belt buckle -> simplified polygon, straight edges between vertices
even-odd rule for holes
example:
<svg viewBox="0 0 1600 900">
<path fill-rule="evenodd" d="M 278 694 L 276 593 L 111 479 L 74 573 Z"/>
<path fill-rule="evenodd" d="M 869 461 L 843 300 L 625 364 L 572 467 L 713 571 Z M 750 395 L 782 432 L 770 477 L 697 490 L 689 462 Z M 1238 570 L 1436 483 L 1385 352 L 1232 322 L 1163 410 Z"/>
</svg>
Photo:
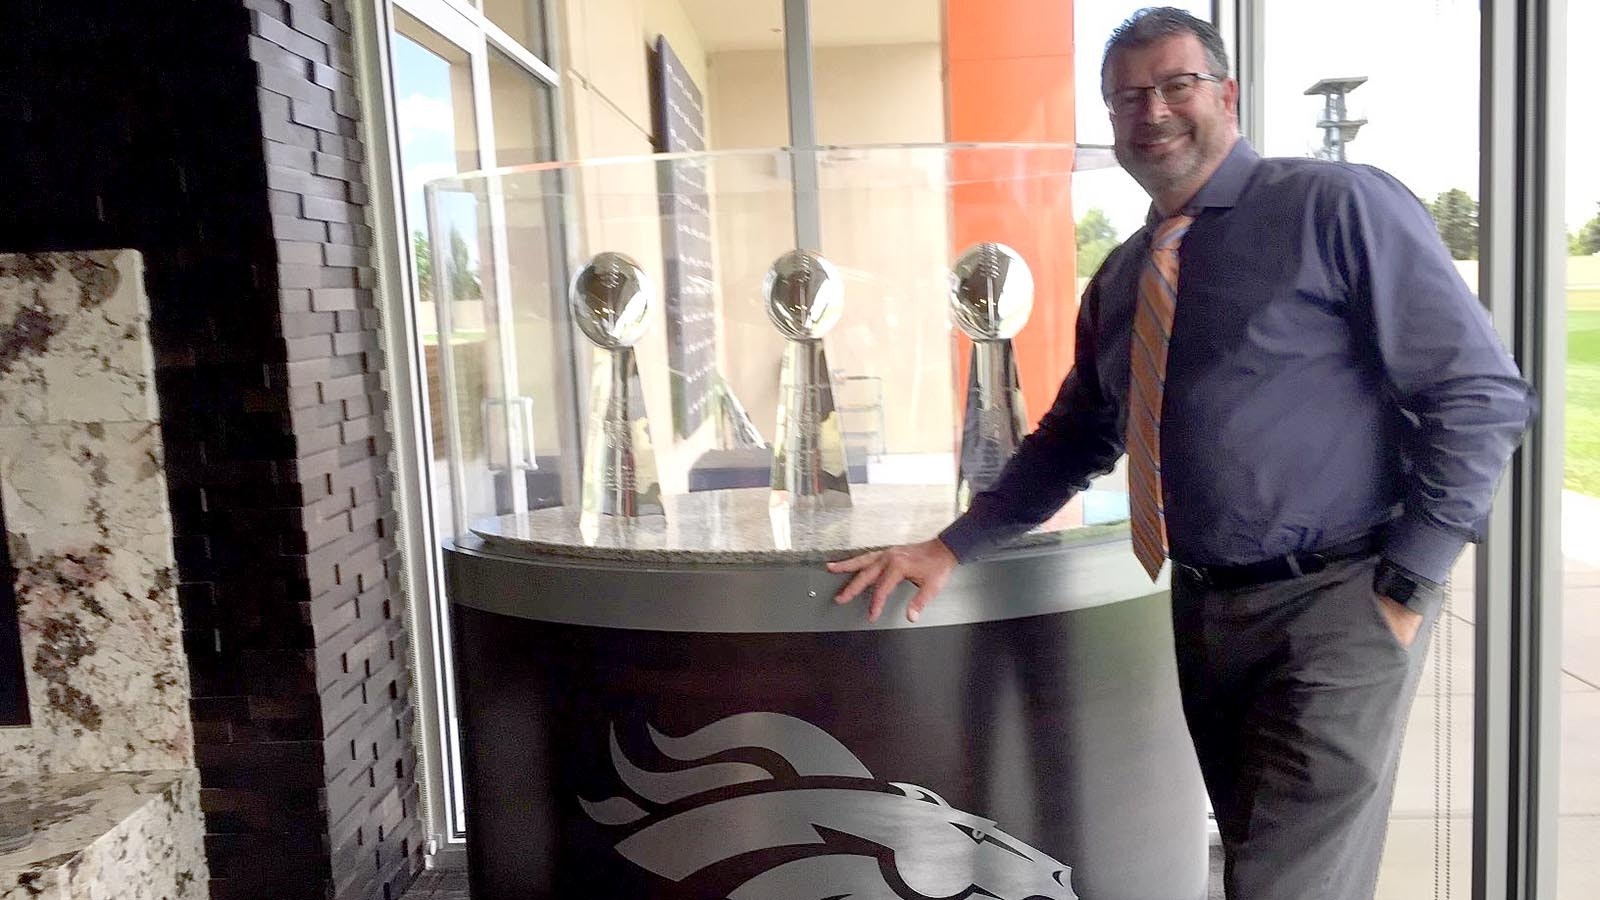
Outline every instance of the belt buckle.
<svg viewBox="0 0 1600 900">
<path fill-rule="evenodd" d="M 1300 567 L 1304 574 L 1312 574 L 1320 572 L 1326 569 L 1331 561 L 1324 552 L 1315 552 L 1307 555 L 1304 564 Z"/>
</svg>

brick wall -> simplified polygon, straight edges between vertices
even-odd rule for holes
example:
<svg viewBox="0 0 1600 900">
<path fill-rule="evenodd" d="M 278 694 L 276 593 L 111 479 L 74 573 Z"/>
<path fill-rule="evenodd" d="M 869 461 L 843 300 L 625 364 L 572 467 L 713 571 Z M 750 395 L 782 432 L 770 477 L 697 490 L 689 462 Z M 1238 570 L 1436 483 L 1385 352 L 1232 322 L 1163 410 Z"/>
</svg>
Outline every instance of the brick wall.
<svg viewBox="0 0 1600 900">
<path fill-rule="evenodd" d="M 0 250 L 135 247 L 145 253 L 180 578 L 213 898 L 396 898 L 420 867 L 422 846 L 404 608 L 386 457 L 389 440 L 369 245 L 348 10 L 319 0 L 132 0 L 118 5 L 73 0 L 10 0 L 0 14 L 10 48 L 0 61 L 0 164 L 9 184 L 0 195 Z"/>
<path fill-rule="evenodd" d="M 295 601 L 312 631 L 314 648 L 304 661 L 318 705 L 332 878 L 336 897 L 396 897 L 420 864 L 422 843 L 411 733 L 414 723 L 390 475 L 386 468 L 389 438 L 368 228 L 348 9 L 316 0 L 247 0 L 250 16 L 249 57 L 255 62 L 284 349 L 283 364 L 269 367 L 269 378 L 285 392 L 284 414 L 295 436 L 295 454 L 279 474 L 297 489 L 296 519 L 280 550 L 296 562 Z M 266 670 L 279 670 L 269 651 L 260 661 Z"/>
</svg>

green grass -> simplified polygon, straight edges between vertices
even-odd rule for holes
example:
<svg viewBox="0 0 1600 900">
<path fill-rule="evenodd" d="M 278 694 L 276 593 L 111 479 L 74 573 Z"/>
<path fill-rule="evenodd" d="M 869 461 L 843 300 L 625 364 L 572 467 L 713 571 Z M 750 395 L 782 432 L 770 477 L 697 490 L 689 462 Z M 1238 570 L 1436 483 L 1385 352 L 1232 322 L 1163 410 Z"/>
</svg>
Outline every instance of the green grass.
<svg viewBox="0 0 1600 900">
<path fill-rule="evenodd" d="M 1564 484 L 1566 488 L 1593 496 L 1600 496 L 1600 309 L 1569 309 L 1565 423 L 1566 438 Z"/>
</svg>

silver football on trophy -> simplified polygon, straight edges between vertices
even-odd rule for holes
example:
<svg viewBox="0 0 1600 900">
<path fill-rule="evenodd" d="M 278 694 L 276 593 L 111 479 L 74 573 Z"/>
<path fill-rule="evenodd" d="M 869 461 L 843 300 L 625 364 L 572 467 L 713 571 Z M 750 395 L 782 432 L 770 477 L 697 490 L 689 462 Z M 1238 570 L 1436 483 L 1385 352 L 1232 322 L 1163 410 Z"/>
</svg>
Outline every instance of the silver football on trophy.
<svg viewBox="0 0 1600 900">
<path fill-rule="evenodd" d="M 594 344 L 604 349 L 613 350 L 630 347 L 643 337 L 649 326 L 649 313 L 652 305 L 653 287 L 643 269 L 631 258 L 621 253 L 608 251 L 597 254 L 572 280 L 569 303 L 572 315 L 581 332 Z"/>
<path fill-rule="evenodd" d="M 972 339 L 982 341 L 1006 340 L 1015 336 L 1027 322 L 1033 304 L 1034 280 L 1028 265 L 1016 251 L 1002 243 L 984 242 L 975 245 L 960 255 L 951 272 L 950 306 L 955 323 Z"/>
<path fill-rule="evenodd" d="M 835 267 L 820 255 L 810 251 L 797 249 L 786 253 L 773 263 L 766 276 L 763 287 L 768 315 L 779 331 L 791 340 L 813 340 L 821 338 L 836 324 L 843 311 L 843 293 L 842 282 Z"/>
</svg>

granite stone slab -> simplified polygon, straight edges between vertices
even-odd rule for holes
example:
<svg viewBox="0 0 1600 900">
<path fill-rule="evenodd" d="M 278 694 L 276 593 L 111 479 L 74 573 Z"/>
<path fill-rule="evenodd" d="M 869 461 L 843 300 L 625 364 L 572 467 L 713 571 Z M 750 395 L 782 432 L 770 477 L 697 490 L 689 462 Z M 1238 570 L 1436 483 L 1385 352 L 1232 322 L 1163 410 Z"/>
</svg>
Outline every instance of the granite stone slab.
<svg viewBox="0 0 1600 900">
<path fill-rule="evenodd" d="M 3 776 L 122 770 L 183 769 L 193 765 L 188 674 L 182 647 L 169 510 L 140 255 L 132 251 L 0 255 L 0 494 L 13 568 L 31 725 L 0 729 Z"/>
<path fill-rule="evenodd" d="M 124 534 L 153 535 L 170 533 L 160 431 L 157 424 L 140 422 L 86 423 L 0 426 L 0 500 L 4 505 L 7 531 L 16 535 L 77 528 L 86 541 L 108 542 Z"/>
<path fill-rule="evenodd" d="M 204 900 L 208 876 L 204 853 L 198 778 L 194 770 L 74 774 L 0 784 L 0 804 L 10 810 L 14 804 L 2 802 L 25 797 L 33 825 L 33 839 L 21 848 L 0 855 L 0 900 Z"/>
<path fill-rule="evenodd" d="M 9 760 L 31 759 L 39 773 L 82 772 L 116 769 L 182 768 L 193 764 L 187 671 L 176 614 L 175 579 L 169 537 L 126 535 L 107 545 L 60 531 L 54 535 L 31 534 L 14 540 L 13 560 L 32 723 L 30 746 L 9 751 Z"/>
<path fill-rule="evenodd" d="M 148 306 L 143 292 L 141 256 L 131 250 L 70 253 L 0 254 L 0 425 L 35 423 L 157 421 L 152 352 L 148 339 Z"/>
<path fill-rule="evenodd" d="M 558 507 L 479 521 L 471 529 L 490 551 L 519 555 L 640 564 L 663 563 L 734 565 L 817 562 L 933 537 L 957 516 L 953 487 L 946 485 L 886 485 L 852 484 L 852 507 L 799 512 L 769 506 L 771 491 L 759 488 L 699 492 L 665 496 L 666 515 L 626 523 L 612 520 L 590 534 L 582 527 L 578 508 Z M 1015 540 L 1013 547 L 1049 546 L 1102 536 L 1125 528 L 1119 525 L 1065 528 L 1047 524 Z"/>
</svg>

